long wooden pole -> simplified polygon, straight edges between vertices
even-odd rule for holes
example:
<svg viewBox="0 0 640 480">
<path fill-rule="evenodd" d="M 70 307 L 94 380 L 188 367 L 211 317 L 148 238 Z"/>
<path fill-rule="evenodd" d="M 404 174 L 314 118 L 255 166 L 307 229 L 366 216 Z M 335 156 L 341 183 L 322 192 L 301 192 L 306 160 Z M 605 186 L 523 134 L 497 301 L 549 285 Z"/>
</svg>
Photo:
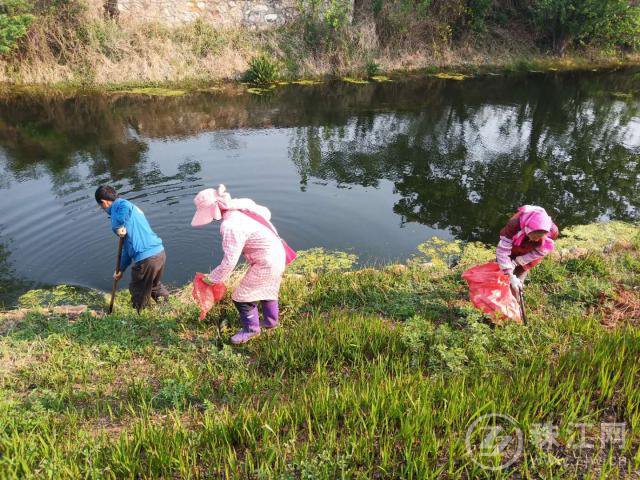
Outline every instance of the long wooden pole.
<svg viewBox="0 0 640 480">
<path fill-rule="evenodd" d="M 120 236 L 118 244 L 115 273 L 120 273 L 120 267 L 124 238 Z M 109 306 L 108 312 L 110 315 L 113 311 L 115 296 L 118 280 L 114 278 L 112 290 L 111 295 L 110 305 Z"/>
<path fill-rule="evenodd" d="M 520 288 L 519 295 L 519 300 L 522 318 L 523 320 L 523 324 L 525 325 L 527 324 L 527 320 L 525 308 L 524 290 Z"/>
</svg>

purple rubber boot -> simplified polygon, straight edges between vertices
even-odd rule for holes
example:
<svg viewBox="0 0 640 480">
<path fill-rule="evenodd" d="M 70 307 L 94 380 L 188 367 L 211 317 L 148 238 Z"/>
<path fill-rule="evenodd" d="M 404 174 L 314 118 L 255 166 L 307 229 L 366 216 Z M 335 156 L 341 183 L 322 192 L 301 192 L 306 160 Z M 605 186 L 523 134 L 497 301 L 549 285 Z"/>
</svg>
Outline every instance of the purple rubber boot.
<svg viewBox="0 0 640 480">
<path fill-rule="evenodd" d="M 247 342 L 252 338 L 259 335 L 260 333 L 259 315 L 256 303 L 246 302 L 237 302 L 233 301 L 240 315 L 240 319 L 243 327 L 238 333 L 231 337 L 231 344 L 242 344 Z"/>
<path fill-rule="evenodd" d="M 261 326 L 267 329 L 271 329 L 276 328 L 279 324 L 279 305 L 277 300 L 262 300 L 261 303 L 263 316 L 263 320 Z"/>
</svg>

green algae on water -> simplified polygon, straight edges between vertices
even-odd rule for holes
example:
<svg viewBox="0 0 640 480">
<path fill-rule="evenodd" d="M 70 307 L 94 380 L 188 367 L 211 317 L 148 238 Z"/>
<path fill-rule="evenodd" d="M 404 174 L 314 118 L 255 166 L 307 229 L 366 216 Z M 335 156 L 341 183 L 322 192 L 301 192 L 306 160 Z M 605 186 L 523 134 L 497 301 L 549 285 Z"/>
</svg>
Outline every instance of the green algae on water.
<svg viewBox="0 0 640 480">
<path fill-rule="evenodd" d="M 291 274 L 299 274 L 306 275 L 350 270 L 358 260 L 357 255 L 351 253 L 339 251 L 330 251 L 320 247 L 316 247 L 303 251 L 299 251 L 296 260 L 288 267 L 287 272 Z"/>
<path fill-rule="evenodd" d="M 255 95 L 261 95 L 272 92 L 276 87 L 276 85 L 272 85 L 267 88 L 263 87 L 251 87 L 247 88 L 247 92 L 252 94 Z"/>
<path fill-rule="evenodd" d="M 389 77 L 382 75 L 375 75 L 377 76 L 372 76 L 371 79 L 372 80 L 378 83 L 392 82 L 392 81 Z"/>
<path fill-rule="evenodd" d="M 132 94 L 145 95 L 165 97 L 177 97 L 185 95 L 187 92 L 186 90 L 176 89 L 163 88 L 159 87 L 140 87 L 126 90 L 121 90 L 120 93 Z"/>
<path fill-rule="evenodd" d="M 611 92 L 610 95 L 615 98 L 620 99 L 626 100 L 635 98 L 633 97 L 635 96 L 631 93 L 621 92 Z"/>
<path fill-rule="evenodd" d="M 369 82 L 367 80 L 350 77 L 343 77 L 340 79 L 344 82 L 354 84 L 368 84 Z"/>
<path fill-rule="evenodd" d="M 460 81 L 464 80 L 470 76 L 459 73 L 451 73 L 441 72 L 434 75 L 433 76 L 437 78 L 443 79 Z"/>
<path fill-rule="evenodd" d="M 88 288 L 63 284 L 47 288 L 42 288 L 30 290 L 19 297 L 18 302 L 21 307 L 25 308 L 44 307 L 85 304 L 91 307 L 100 307 L 104 304 L 105 298 L 101 292 Z"/>
<path fill-rule="evenodd" d="M 317 85 L 323 83 L 322 81 L 316 80 L 303 79 L 301 80 L 296 80 L 289 83 L 293 84 L 306 86 L 310 86 Z"/>
</svg>

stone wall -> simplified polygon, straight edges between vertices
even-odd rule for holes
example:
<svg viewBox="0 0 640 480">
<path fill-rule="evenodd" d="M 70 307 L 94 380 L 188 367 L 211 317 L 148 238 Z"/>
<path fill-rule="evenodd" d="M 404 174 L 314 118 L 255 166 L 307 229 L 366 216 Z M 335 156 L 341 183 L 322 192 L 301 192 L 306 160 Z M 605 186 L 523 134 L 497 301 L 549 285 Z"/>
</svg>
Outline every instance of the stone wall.
<svg viewBox="0 0 640 480">
<path fill-rule="evenodd" d="M 282 25 L 296 15 L 296 0 L 107 0 L 104 4 L 104 10 L 113 15 L 123 20 L 138 21 L 154 21 L 172 25 L 191 22 L 199 19 L 220 27 L 242 27 L 260 30 Z"/>
</svg>

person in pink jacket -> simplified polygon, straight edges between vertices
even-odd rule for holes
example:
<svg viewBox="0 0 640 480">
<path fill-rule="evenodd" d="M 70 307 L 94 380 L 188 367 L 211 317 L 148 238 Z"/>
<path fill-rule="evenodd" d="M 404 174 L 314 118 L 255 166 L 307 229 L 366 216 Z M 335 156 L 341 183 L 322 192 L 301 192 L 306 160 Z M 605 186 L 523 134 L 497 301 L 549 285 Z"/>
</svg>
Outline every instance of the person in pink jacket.
<svg viewBox="0 0 640 480">
<path fill-rule="evenodd" d="M 192 226 L 201 226 L 221 219 L 220 228 L 224 257 L 220 264 L 205 278 L 205 282 L 213 284 L 226 282 L 234 270 L 242 253 L 250 267 L 231 296 L 239 313 L 243 328 L 230 339 L 233 344 L 241 344 L 260 334 L 262 328 L 271 329 L 278 326 L 279 318 L 278 298 L 281 281 L 285 268 L 285 252 L 282 241 L 270 221 L 271 215 L 269 210 L 249 199 L 232 199 L 223 184 L 216 189 L 210 188 L 200 191 L 194 199 L 196 212 L 191 222 Z M 262 306 L 263 321 L 259 322 L 258 303 Z"/>
<path fill-rule="evenodd" d="M 554 250 L 554 241 L 559 235 L 558 228 L 547 213 L 542 207 L 531 205 L 525 205 L 520 207 L 500 232 L 500 240 L 496 249 L 496 260 L 504 274 L 509 276 L 512 291 L 515 295 L 522 289 L 529 270 L 539 263 L 542 258 Z"/>
</svg>

